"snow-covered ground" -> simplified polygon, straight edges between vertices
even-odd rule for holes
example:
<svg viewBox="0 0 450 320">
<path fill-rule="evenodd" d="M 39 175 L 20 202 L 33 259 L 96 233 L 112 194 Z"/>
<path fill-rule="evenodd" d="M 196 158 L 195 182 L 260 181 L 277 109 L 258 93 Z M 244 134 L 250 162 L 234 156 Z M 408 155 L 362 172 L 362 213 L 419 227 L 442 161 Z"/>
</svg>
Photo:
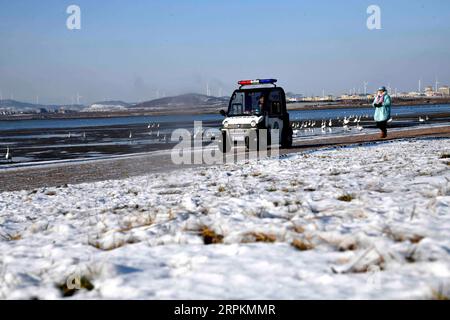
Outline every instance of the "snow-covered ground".
<svg viewBox="0 0 450 320">
<path fill-rule="evenodd" d="M 427 299 L 450 295 L 450 160 L 443 156 L 450 154 L 450 139 L 424 139 L 392 142 L 315 151 L 290 155 L 278 160 L 270 159 L 151 175 L 123 180 L 101 182 L 0 194 L 0 298 L 26 298 L 53 299 L 62 298 L 62 292 L 70 293 L 71 283 L 86 288 L 75 292 L 71 298 L 220 299 L 249 299 L 420 298 Z"/>
</svg>

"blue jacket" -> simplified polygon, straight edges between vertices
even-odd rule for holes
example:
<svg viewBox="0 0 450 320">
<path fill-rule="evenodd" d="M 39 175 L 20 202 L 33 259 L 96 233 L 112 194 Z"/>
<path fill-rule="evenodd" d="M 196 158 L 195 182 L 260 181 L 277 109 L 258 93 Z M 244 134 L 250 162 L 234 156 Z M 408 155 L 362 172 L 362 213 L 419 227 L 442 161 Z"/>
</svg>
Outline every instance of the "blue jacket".
<svg viewBox="0 0 450 320">
<path fill-rule="evenodd" d="M 389 95 L 385 93 L 384 98 L 383 105 L 379 107 L 375 107 L 376 96 L 372 104 L 375 108 L 374 119 L 377 122 L 385 121 L 390 119 L 391 115 L 391 99 Z"/>
</svg>

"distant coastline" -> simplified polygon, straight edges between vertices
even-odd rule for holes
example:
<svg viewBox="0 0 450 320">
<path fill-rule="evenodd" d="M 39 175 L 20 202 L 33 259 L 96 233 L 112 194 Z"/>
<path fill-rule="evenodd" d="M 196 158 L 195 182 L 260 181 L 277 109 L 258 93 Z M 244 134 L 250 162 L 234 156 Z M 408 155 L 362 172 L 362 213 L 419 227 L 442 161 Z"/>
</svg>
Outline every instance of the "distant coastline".
<svg viewBox="0 0 450 320">
<path fill-rule="evenodd" d="M 210 107 L 203 106 L 195 110 L 194 107 L 181 109 L 169 108 L 165 110 L 160 109 L 156 110 L 136 109 L 131 109 L 115 111 L 81 112 L 59 113 L 30 113 L 7 115 L 0 115 L 0 121 L 36 120 L 69 119 L 81 119 L 102 118 L 125 117 L 148 116 L 179 115 L 190 115 L 213 114 L 217 113 L 222 109 L 227 109 L 226 105 L 216 106 Z M 287 104 L 288 111 L 303 110 L 345 109 L 346 108 L 366 108 L 372 105 L 366 100 L 347 100 L 349 101 L 329 102 L 299 102 Z M 450 104 L 450 97 L 448 98 L 432 98 L 410 99 L 393 99 L 393 106 L 402 106 L 409 105 L 413 106 L 430 105 L 445 105 Z"/>
</svg>

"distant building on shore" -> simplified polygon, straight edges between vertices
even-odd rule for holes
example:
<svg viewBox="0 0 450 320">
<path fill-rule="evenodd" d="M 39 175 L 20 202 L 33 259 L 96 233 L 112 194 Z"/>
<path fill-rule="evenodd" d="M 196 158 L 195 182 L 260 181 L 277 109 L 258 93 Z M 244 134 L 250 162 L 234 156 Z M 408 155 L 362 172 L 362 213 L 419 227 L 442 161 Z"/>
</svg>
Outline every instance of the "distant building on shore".
<svg viewBox="0 0 450 320">
<path fill-rule="evenodd" d="M 446 96 L 450 96 L 450 90 L 449 86 L 443 86 L 439 88 L 438 92 L 443 95 Z"/>
</svg>

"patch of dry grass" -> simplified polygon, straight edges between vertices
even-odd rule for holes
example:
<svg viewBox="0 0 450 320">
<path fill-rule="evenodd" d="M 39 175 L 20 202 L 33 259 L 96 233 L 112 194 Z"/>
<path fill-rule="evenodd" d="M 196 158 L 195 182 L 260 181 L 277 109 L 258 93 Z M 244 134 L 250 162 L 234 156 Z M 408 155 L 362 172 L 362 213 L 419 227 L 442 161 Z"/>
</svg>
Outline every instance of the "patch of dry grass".
<svg viewBox="0 0 450 320">
<path fill-rule="evenodd" d="M 434 300 L 444 301 L 448 301 L 450 300 L 450 296 L 448 294 L 444 293 L 444 291 L 442 287 L 440 287 L 440 288 L 436 290 L 434 289 L 432 290 L 431 295 L 431 299 Z"/>
<path fill-rule="evenodd" d="M 224 242 L 223 241 L 224 236 L 220 234 L 217 233 L 213 230 L 207 226 L 202 226 L 199 231 L 199 233 L 203 239 L 205 245 L 215 244 L 219 244 Z"/>
<path fill-rule="evenodd" d="M 0 234 L 0 237 L 6 241 L 17 241 L 22 239 L 22 235 L 18 232 L 12 234 L 5 232 L 2 233 L 4 234 Z"/>
<path fill-rule="evenodd" d="M 85 276 L 83 276 L 79 279 L 79 283 L 71 285 L 70 288 L 67 284 L 67 281 L 63 283 L 55 285 L 60 291 L 62 296 L 65 297 L 70 297 L 77 293 L 79 290 L 83 290 L 92 291 L 94 288 L 94 286 L 89 278 Z"/>
<path fill-rule="evenodd" d="M 416 244 L 420 242 L 420 241 L 424 239 L 424 236 L 412 233 L 401 232 L 392 230 L 390 227 L 383 228 L 383 232 L 390 238 L 396 242 L 400 242 L 409 241 L 414 244 Z"/>
<path fill-rule="evenodd" d="M 298 250 L 303 251 L 305 251 L 310 250 L 314 248 L 314 246 L 313 244 L 306 240 L 298 239 L 294 239 L 291 244 L 292 246 Z"/>
<path fill-rule="evenodd" d="M 345 202 L 351 202 L 354 198 L 354 196 L 350 194 L 346 194 L 339 196 L 337 199 L 337 200 Z"/>
<path fill-rule="evenodd" d="M 257 242 L 274 243 L 276 240 L 276 236 L 272 234 L 269 234 L 261 232 L 248 232 L 250 233 L 246 233 L 244 237 L 244 243 Z"/>
<path fill-rule="evenodd" d="M 293 230 L 297 233 L 303 233 L 305 232 L 305 228 L 299 225 L 293 224 Z"/>
<path fill-rule="evenodd" d="M 353 237 L 336 237 L 324 235 L 319 235 L 318 238 L 322 242 L 335 248 L 339 251 L 343 252 L 348 251 L 353 251 L 358 249 L 358 244 L 357 240 Z"/>
</svg>

